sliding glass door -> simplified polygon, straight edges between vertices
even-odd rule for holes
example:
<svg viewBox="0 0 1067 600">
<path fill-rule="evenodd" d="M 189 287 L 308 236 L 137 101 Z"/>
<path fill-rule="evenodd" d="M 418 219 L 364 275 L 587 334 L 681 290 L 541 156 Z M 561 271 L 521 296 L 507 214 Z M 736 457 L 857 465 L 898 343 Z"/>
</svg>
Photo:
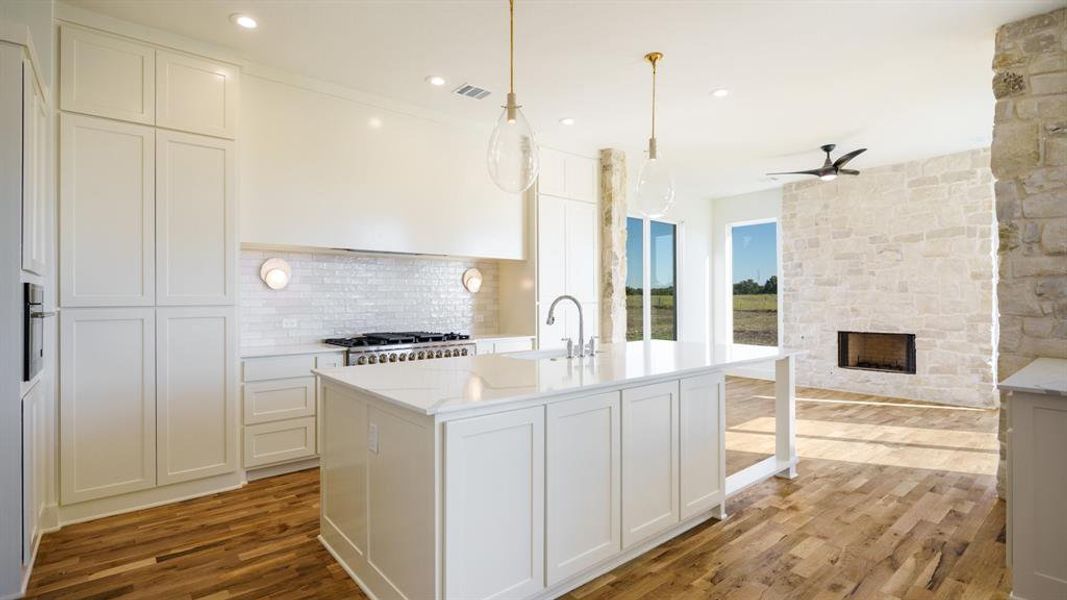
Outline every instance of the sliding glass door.
<svg viewBox="0 0 1067 600">
<path fill-rule="evenodd" d="M 630 217 L 627 222 L 627 283 L 626 288 L 627 310 L 627 341 L 651 339 L 676 340 L 678 327 L 677 286 L 678 225 L 672 223 Z"/>
</svg>

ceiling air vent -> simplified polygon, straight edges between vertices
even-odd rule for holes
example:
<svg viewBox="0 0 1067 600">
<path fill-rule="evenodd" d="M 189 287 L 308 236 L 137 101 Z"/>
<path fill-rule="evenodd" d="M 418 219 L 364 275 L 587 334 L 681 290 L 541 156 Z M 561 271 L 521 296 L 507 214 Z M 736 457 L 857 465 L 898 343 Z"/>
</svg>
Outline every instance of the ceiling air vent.
<svg viewBox="0 0 1067 600">
<path fill-rule="evenodd" d="M 480 100 L 491 94 L 491 91 L 466 83 L 465 83 L 457 87 L 453 92 L 455 94 Z"/>
</svg>

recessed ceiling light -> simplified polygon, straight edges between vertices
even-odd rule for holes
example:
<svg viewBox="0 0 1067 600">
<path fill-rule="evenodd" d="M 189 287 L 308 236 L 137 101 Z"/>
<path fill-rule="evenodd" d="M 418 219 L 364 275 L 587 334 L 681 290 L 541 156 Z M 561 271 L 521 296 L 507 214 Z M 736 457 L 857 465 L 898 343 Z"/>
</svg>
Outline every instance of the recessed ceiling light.
<svg viewBox="0 0 1067 600">
<path fill-rule="evenodd" d="M 573 126 L 576 122 L 574 118 L 570 117 L 564 117 L 566 118 L 561 118 L 559 121 L 560 124 L 566 126 Z"/>
<path fill-rule="evenodd" d="M 712 90 L 711 95 L 717 98 L 724 98 L 730 94 L 730 90 L 726 88 L 719 88 Z"/>
<path fill-rule="evenodd" d="M 440 87 L 445 85 L 446 81 L 443 77 L 434 75 L 425 78 L 425 81 L 434 86 Z"/>
<path fill-rule="evenodd" d="M 373 129 L 380 129 L 383 125 L 383 121 L 377 117 L 373 117 L 368 120 L 368 126 Z"/>
<path fill-rule="evenodd" d="M 237 25 L 246 29 L 255 29 L 258 25 L 256 20 L 250 16 L 236 13 L 230 16 L 230 20 Z"/>
</svg>

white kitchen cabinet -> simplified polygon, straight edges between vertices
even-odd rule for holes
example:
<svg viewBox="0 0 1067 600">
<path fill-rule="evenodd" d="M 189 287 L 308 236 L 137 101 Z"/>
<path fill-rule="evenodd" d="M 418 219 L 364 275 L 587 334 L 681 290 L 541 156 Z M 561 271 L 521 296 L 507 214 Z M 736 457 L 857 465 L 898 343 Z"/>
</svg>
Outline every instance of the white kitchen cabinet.
<svg viewBox="0 0 1067 600">
<path fill-rule="evenodd" d="M 125 308 L 121 309 L 64 309 L 60 316 L 60 427 L 62 433 L 60 450 L 61 502 L 67 504 L 151 488 L 156 485 L 155 312 L 152 308 Z"/>
<path fill-rule="evenodd" d="M 60 108 L 64 110 L 150 125 L 155 122 L 155 51 L 151 46 L 115 36 L 70 25 L 62 25 L 60 32 Z"/>
<path fill-rule="evenodd" d="M 238 87 L 237 70 L 234 66 L 171 52 L 157 51 L 155 60 L 156 84 L 156 126 L 231 139 L 236 136 L 236 125 L 238 101 Z"/>
<path fill-rule="evenodd" d="M 156 134 L 156 197 L 156 301 L 158 305 L 227 305 L 235 302 L 237 233 L 234 142 L 203 136 L 160 130 Z"/>
<path fill-rule="evenodd" d="M 544 473 L 544 407 L 535 407 L 445 423 L 445 504 L 448 508 L 444 525 L 445 554 L 449 557 L 444 566 L 444 597 L 477 600 L 492 598 L 522 598 L 544 589 Z"/>
<path fill-rule="evenodd" d="M 249 425 L 244 428 L 244 452 L 243 463 L 246 468 L 258 467 L 310 457 L 316 455 L 316 420 L 313 416 L 303 418 Z"/>
<path fill-rule="evenodd" d="M 1000 390 L 1011 393 L 1007 400 L 1009 424 L 1007 437 L 1008 459 L 1007 509 L 1008 561 L 1012 574 L 1012 599 L 1039 600 L 1067 598 L 1067 514 L 1064 510 L 1064 500 L 1067 496 L 1067 468 L 1063 465 L 1067 452 L 1067 387 L 1062 377 L 1067 370 L 1067 360 L 1058 358 L 1039 358 L 1000 383 Z"/>
<path fill-rule="evenodd" d="M 22 211 L 22 269 L 41 276 L 46 275 L 49 228 L 48 161 L 49 157 L 48 108 L 42 93 L 36 82 L 31 64 L 23 60 L 23 182 Z"/>
<path fill-rule="evenodd" d="M 237 466 L 236 353 L 237 336 L 235 307 L 183 307 L 157 309 L 157 327 L 156 338 L 158 482 L 162 485 L 202 478 L 234 471 Z"/>
<path fill-rule="evenodd" d="M 598 186 L 597 160 L 549 148 L 543 147 L 540 150 L 540 169 L 538 179 L 538 193 L 596 203 Z"/>
<path fill-rule="evenodd" d="M 42 514 L 46 505 L 46 491 L 48 476 L 48 457 L 47 440 L 48 416 L 46 411 L 44 385 L 38 382 L 22 397 L 22 444 L 23 538 L 22 559 L 23 565 L 28 564 L 32 557 L 34 548 L 41 533 Z"/>
<path fill-rule="evenodd" d="M 680 383 L 679 410 L 679 428 L 680 519 L 684 519 L 722 504 L 725 498 L 725 457 L 724 438 L 721 434 L 725 417 L 724 402 L 725 382 L 722 374 L 711 374 L 682 379 Z"/>
<path fill-rule="evenodd" d="M 538 304 L 537 325 L 539 348 L 562 347 L 561 338 L 568 337 L 577 343 L 579 324 L 576 311 L 571 302 L 563 303 L 557 308 L 556 323 L 550 326 L 546 322 L 549 306 L 554 299 L 563 294 L 572 295 L 581 301 L 584 315 L 586 339 L 598 334 L 599 319 L 598 312 L 598 247 L 597 206 L 587 202 L 541 194 L 538 199 L 537 216 L 537 292 Z"/>
<path fill-rule="evenodd" d="M 244 384 L 244 421 L 245 425 L 316 415 L 316 390 L 314 377 L 308 376 L 299 378 L 259 382 L 249 382 Z"/>
<path fill-rule="evenodd" d="M 548 405 L 546 416 L 546 544 L 548 585 L 553 585 L 621 551 L 621 475 L 620 392 L 609 392 L 575 400 Z"/>
<path fill-rule="evenodd" d="M 622 390 L 622 540 L 624 549 L 669 528 L 679 521 L 679 467 L 678 439 L 679 384 L 674 381 Z"/>
<path fill-rule="evenodd" d="M 155 131 L 149 127 L 71 114 L 61 114 L 60 172 L 60 303 L 65 307 L 106 306 L 151 306 L 155 299 Z"/>
</svg>

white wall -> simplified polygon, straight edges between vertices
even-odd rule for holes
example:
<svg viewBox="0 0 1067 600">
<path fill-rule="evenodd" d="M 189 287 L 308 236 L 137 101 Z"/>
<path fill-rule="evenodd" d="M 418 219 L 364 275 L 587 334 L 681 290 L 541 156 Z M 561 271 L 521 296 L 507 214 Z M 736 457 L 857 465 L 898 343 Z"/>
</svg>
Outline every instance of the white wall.
<svg viewBox="0 0 1067 600">
<path fill-rule="evenodd" d="M 34 49 L 42 71 L 41 75 L 45 85 L 51 89 L 53 80 L 55 47 L 54 20 L 54 0 L 2 0 L 0 4 L 0 19 L 13 23 L 28 26 L 33 41 Z"/>
<path fill-rule="evenodd" d="M 259 75 L 246 72 L 242 77 L 240 124 L 240 220 L 242 243 L 338 248 L 490 258 L 523 259 L 524 206 L 519 195 L 502 192 L 489 180 L 485 156 L 490 131 L 469 123 L 454 122 L 398 108 L 395 103 L 369 101 L 362 94 L 320 82 L 272 73 Z"/>
<path fill-rule="evenodd" d="M 679 312 L 678 316 L 679 322 L 678 339 L 685 342 L 708 343 L 712 338 L 712 276 L 714 272 L 712 261 L 712 204 L 705 198 L 681 191 L 667 219 L 681 224 L 681 251 L 678 257 L 677 287 Z"/>
</svg>

